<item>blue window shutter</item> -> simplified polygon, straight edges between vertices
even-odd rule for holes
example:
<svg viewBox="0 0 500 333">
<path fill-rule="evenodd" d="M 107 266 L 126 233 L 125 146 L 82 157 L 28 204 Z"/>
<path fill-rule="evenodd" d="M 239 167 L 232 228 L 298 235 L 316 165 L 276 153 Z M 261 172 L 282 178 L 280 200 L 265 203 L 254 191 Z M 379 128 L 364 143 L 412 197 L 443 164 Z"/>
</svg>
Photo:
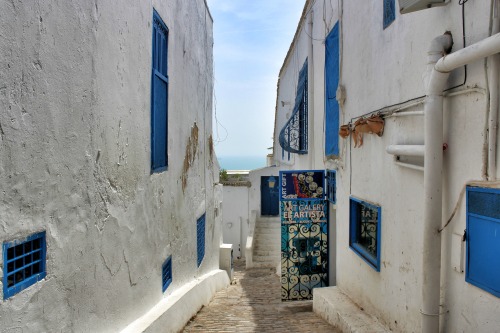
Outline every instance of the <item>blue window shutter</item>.
<svg viewBox="0 0 500 333">
<path fill-rule="evenodd" d="M 338 22 L 337 22 L 327 37 L 325 43 L 325 118 L 325 156 L 339 155 L 339 105 L 336 99 L 336 92 L 339 82 L 339 31 Z"/>
<path fill-rule="evenodd" d="M 383 27 L 384 29 L 388 27 L 395 19 L 396 14 L 395 9 L 395 0 L 382 0 L 384 1 L 383 6 L 384 13 L 383 14 Z"/>
<path fill-rule="evenodd" d="M 467 199 L 466 262 L 466 271 L 465 280 L 470 283 L 500 298 L 500 189 L 495 189 L 472 187 L 467 187 Z"/>
<path fill-rule="evenodd" d="M 167 72 L 168 56 L 168 29 L 161 19 L 156 11 L 153 12 L 153 37 L 152 68 L 151 111 L 151 167 L 153 171 L 161 171 L 165 169 L 168 164 L 167 156 L 168 130 L 168 76 Z"/>
</svg>

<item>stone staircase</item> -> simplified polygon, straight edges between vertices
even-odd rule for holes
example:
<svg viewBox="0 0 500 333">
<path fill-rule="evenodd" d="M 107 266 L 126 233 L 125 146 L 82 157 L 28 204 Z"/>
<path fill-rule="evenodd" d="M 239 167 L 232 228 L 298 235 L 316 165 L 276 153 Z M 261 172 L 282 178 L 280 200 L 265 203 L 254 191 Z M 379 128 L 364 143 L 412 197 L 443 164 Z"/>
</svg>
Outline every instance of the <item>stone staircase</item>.
<svg viewBox="0 0 500 333">
<path fill-rule="evenodd" d="M 280 265 L 281 251 L 281 222 L 279 217 L 258 217 L 256 221 L 254 235 L 253 262 L 253 267 L 265 267 L 276 268 Z"/>
</svg>

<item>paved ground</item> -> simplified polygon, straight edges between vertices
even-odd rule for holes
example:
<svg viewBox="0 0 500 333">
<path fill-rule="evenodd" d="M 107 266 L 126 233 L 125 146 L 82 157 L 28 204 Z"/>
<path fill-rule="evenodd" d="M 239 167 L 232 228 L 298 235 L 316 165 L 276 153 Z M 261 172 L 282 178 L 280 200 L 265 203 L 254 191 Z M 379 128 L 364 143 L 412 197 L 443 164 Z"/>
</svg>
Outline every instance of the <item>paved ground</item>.
<svg viewBox="0 0 500 333">
<path fill-rule="evenodd" d="M 324 320 L 312 312 L 312 301 L 302 302 L 281 302 L 279 277 L 274 273 L 274 269 L 264 268 L 244 269 L 244 261 L 238 259 L 235 263 L 235 278 L 228 288 L 217 293 L 211 303 L 200 311 L 184 328 L 184 332 L 281 332 L 306 332 L 311 333 L 338 332 Z"/>
</svg>

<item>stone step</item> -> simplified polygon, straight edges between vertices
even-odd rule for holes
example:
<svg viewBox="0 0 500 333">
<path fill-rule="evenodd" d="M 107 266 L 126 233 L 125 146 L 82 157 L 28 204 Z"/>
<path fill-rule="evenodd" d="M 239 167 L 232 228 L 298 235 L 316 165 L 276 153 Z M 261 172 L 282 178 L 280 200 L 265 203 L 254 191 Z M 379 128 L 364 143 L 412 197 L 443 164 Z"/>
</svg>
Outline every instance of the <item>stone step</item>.
<svg viewBox="0 0 500 333">
<path fill-rule="evenodd" d="M 254 256 L 265 256 L 280 257 L 281 255 L 281 251 L 277 250 L 271 250 L 259 249 L 255 249 L 254 252 Z"/>
<path fill-rule="evenodd" d="M 262 262 L 279 262 L 280 258 L 280 256 L 262 256 L 254 255 L 253 257 L 253 261 Z"/>
</svg>

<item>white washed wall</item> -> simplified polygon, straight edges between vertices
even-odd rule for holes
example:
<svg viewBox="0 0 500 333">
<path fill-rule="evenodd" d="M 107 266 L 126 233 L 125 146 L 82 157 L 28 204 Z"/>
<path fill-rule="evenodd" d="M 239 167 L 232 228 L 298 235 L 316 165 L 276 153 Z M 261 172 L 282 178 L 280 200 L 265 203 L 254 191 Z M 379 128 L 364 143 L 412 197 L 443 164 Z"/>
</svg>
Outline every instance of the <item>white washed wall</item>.
<svg viewBox="0 0 500 333">
<path fill-rule="evenodd" d="M 278 89 L 275 136 L 275 158 L 283 167 L 295 169 L 316 168 L 337 168 L 337 207 L 336 216 L 337 284 L 362 307 L 375 314 L 395 331 L 406 332 L 420 331 L 421 309 L 423 216 L 423 173 L 394 165 L 393 157 L 385 152 L 386 145 L 395 144 L 423 144 L 423 116 L 394 118 L 387 118 L 384 136 L 365 135 L 362 148 L 352 148 L 347 140 L 340 139 L 341 154 L 338 160 L 324 161 L 324 45 L 321 41 L 339 18 L 338 1 L 326 1 L 326 9 L 323 2 L 313 2 L 313 8 L 307 8 L 308 16 L 299 27 L 298 35 L 282 68 Z M 386 30 L 382 28 L 383 1 L 343 1 L 342 51 L 341 82 L 346 88 L 346 102 L 340 116 L 341 125 L 351 119 L 381 108 L 424 95 L 425 89 L 422 78 L 427 65 L 427 50 L 432 39 L 448 30 L 452 32 L 455 43 L 453 51 L 463 48 L 461 7 L 451 1 L 447 6 L 404 15 L 397 14 L 394 22 Z M 482 151 L 487 105 L 486 95 L 475 92 L 445 98 L 445 138 L 448 148 L 444 153 L 444 185 L 443 220 L 447 220 L 455 205 L 462 187 L 468 180 L 480 180 L 482 175 Z M 462 201 L 460 210 L 443 234 L 442 277 L 443 332 L 495 331 L 500 325 L 500 320 L 497 315 L 500 305 L 498 298 L 466 282 L 464 274 L 453 271 L 451 236 L 454 232 L 462 234 L 465 227 L 465 202 Z M 315 134 L 309 137 L 309 155 L 292 155 L 292 166 L 282 164 L 278 135 L 286 120 L 286 113 L 291 113 L 299 71 L 307 55 L 307 45 L 313 41 L 313 64 L 308 67 L 314 81 L 313 107 L 309 109 L 309 130 Z M 382 208 L 381 271 L 377 272 L 371 268 L 349 248 L 349 195 L 380 204 Z M 465 12 L 466 44 L 470 45 L 488 36 L 490 1 L 466 3 Z M 484 60 L 469 64 L 466 87 L 486 88 Z M 462 68 L 452 72 L 448 86 L 454 86 L 463 82 L 464 73 Z M 314 18 L 312 34 L 307 20 L 311 12 Z M 280 100 L 291 101 L 291 106 L 282 106 Z M 409 110 L 424 110 L 422 104 Z"/>
<path fill-rule="evenodd" d="M 25 332 L 94 332 L 117 331 L 146 312 L 156 303 L 193 279 L 217 268 L 221 229 L 214 221 L 214 184 L 218 175 L 210 149 L 212 97 L 212 20 L 203 0 L 128 1 L 119 5 L 110 2 L 46 1 L 38 3 L 10 1 L 0 3 L 0 114 L 0 242 L 13 240 L 40 230 L 47 230 L 47 278 L 5 301 L 0 297 L 1 330 L 21 329 Z M 153 6 L 169 28 L 169 170 L 150 175 L 150 107 L 152 32 Z M 206 211 L 206 255 L 199 269 L 196 263 L 196 220 Z M 173 281 L 164 296 L 161 289 L 161 265 L 170 254 L 173 259 Z M 195 123 L 199 130 L 198 137 L 191 140 L 196 148 L 194 161 L 183 169 L 187 147 Z M 185 190 L 180 186 L 183 172 L 188 178 Z"/>
</svg>

